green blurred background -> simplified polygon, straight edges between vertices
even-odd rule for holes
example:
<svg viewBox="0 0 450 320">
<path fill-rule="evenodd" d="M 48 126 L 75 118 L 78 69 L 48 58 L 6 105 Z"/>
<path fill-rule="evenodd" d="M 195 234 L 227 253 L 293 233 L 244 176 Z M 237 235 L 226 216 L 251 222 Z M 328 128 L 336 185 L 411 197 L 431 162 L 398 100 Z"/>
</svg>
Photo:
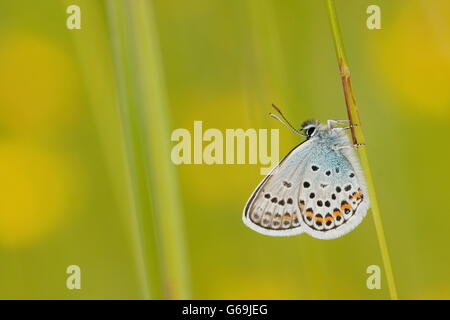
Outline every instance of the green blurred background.
<svg viewBox="0 0 450 320">
<path fill-rule="evenodd" d="M 0 299 L 143 299 L 147 298 L 248 299 L 389 299 L 384 273 L 380 290 L 366 289 L 366 267 L 382 264 L 371 211 L 361 225 L 346 236 L 329 242 L 303 235 L 287 238 L 271 238 L 256 233 L 245 227 L 240 219 L 245 202 L 261 178 L 258 165 L 173 165 L 170 159 L 170 133 L 177 128 L 192 129 L 194 120 L 202 120 L 204 128 L 280 128 L 280 156 L 288 152 L 300 140 L 267 116 L 272 102 L 278 104 L 296 125 L 308 118 L 341 119 L 346 117 L 341 86 L 325 4 L 316 0 L 153 0 L 78 0 L 68 1 L 0 0 Z M 450 212 L 444 200 L 449 196 L 450 52 L 450 1 L 400 0 L 385 1 L 337 0 L 336 4 L 349 60 L 399 295 L 403 299 L 450 299 L 450 229 Z M 72 3 L 81 6 L 81 30 L 66 29 L 66 7 Z M 381 6 L 382 30 L 368 30 L 366 8 L 373 3 Z M 73 263 L 81 267 L 81 290 L 66 289 L 66 268 Z"/>
</svg>

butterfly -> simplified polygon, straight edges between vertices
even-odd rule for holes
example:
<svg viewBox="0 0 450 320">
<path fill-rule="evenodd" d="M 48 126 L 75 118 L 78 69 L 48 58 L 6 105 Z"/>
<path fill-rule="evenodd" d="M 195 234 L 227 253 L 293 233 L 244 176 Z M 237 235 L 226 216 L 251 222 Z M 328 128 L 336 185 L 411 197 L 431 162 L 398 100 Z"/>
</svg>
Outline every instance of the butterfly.
<svg viewBox="0 0 450 320">
<path fill-rule="evenodd" d="M 305 233 L 320 239 L 332 239 L 337 238 L 351 231 L 362 221 L 370 206 L 365 179 L 354 149 L 359 146 L 351 143 L 345 131 L 351 128 L 352 124 L 343 127 L 348 120 L 329 120 L 325 125 L 316 120 L 306 120 L 298 131 L 293 127 L 277 107 L 273 106 L 279 113 L 286 123 L 274 114 L 269 114 L 295 133 L 306 138 L 306 139 L 285 156 L 283 160 L 261 181 L 247 202 L 243 214 L 243 222 L 252 229 L 265 235 L 276 236 L 289 236 Z"/>
</svg>

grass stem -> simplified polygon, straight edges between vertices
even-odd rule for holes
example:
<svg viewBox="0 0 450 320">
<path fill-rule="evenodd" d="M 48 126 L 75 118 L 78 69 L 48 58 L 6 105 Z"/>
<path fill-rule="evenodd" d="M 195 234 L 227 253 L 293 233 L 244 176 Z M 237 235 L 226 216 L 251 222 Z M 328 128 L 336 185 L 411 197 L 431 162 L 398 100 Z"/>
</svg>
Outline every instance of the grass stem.
<svg viewBox="0 0 450 320">
<path fill-rule="evenodd" d="M 81 71 L 87 91 L 88 100 L 92 110 L 96 128 L 100 141 L 101 152 L 106 161 L 105 165 L 113 192 L 114 204 L 121 215 L 123 227 L 129 238 L 133 256 L 139 291 L 137 298 L 149 299 L 151 295 L 149 284 L 148 265 L 148 257 L 144 248 L 144 240 L 141 230 L 140 221 L 136 205 L 134 205 L 136 197 L 131 196 L 135 193 L 130 182 L 130 162 L 124 157 L 125 143 L 123 136 L 124 115 L 119 105 L 118 95 L 104 93 L 113 92 L 117 85 L 114 65 L 118 57 L 114 50 L 113 54 L 116 58 L 113 63 L 111 52 L 111 45 L 107 35 L 112 30 L 112 26 L 107 26 L 104 22 L 104 9 L 102 1 L 79 0 L 78 4 L 81 8 L 85 8 L 83 16 L 89 23 L 89 29 L 96 32 L 70 32 L 73 39 L 76 55 L 80 62 Z M 70 0 L 64 0 L 61 4 L 64 9 L 74 3 Z M 127 168 L 128 170 L 118 170 L 118 168 Z"/>
<path fill-rule="evenodd" d="M 133 64 L 133 52 L 130 46 L 131 36 L 129 28 L 128 13 L 122 0 L 107 0 L 106 4 L 116 75 L 116 83 L 125 151 L 131 194 L 132 206 L 130 210 L 134 212 L 138 227 L 137 231 L 142 247 L 147 278 L 148 298 L 157 299 L 164 299 L 164 291 L 162 281 L 161 249 L 159 245 L 156 220 L 153 214 L 152 203 L 150 196 L 150 183 L 148 163 L 148 152 L 145 131 L 145 125 L 143 121 L 142 110 L 137 100 L 135 89 L 137 85 L 135 71 Z"/>
<path fill-rule="evenodd" d="M 352 139 L 354 144 L 365 142 L 362 128 L 357 106 L 351 80 L 350 70 L 347 60 L 335 7 L 334 0 L 325 0 L 328 11 L 328 15 L 331 26 L 342 83 L 343 87 L 346 106 L 348 117 L 351 123 L 358 126 L 351 128 Z M 366 177 L 369 196 L 371 201 L 372 213 L 376 230 L 379 245 L 386 275 L 390 296 L 392 300 L 397 300 L 398 298 L 394 277 L 381 217 L 374 184 L 367 153 L 366 147 L 359 147 L 358 151 L 362 167 Z"/>
<path fill-rule="evenodd" d="M 148 143 L 151 186 L 151 194 L 153 201 L 153 207 L 157 218 L 161 244 L 163 251 L 164 277 L 163 281 L 166 297 L 172 299 L 190 299 L 190 282 L 187 258 L 185 234 L 182 211 L 181 198 L 174 164 L 170 160 L 170 117 L 168 109 L 168 95 L 165 83 L 162 58 L 160 52 L 158 34 L 156 27 L 155 16 L 153 12 L 153 1 L 141 0 L 132 1 L 125 1 L 128 7 L 131 20 L 130 24 L 133 36 L 132 46 L 134 50 L 134 56 L 137 73 L 138 101 L 144 111 L 143 115 L 147 122 L 144 133 L 148 138 Z"/>
<path fill-rule="evenodd" d="M 119 92 L 121 116 L 131 181 L 134 206 L 138 216 L 145 251 L 151 299 L 189 299 L 190 293 L 181 206 L 175 170 L 168 156 L 170 152 L 170 134 L 169 117 L 162 65 L 154 19 L 149 1 L 141 0 L 106 0 L 115 61 L 117 84 Z"/>
</svg>

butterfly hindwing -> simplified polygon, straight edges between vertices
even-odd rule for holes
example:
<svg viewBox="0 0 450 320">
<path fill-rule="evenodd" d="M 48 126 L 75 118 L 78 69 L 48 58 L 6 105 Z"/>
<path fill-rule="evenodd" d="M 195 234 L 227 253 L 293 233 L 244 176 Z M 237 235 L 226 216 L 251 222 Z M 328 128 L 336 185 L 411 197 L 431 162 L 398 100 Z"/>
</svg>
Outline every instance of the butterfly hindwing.
<svg viewBox="0 0 450 320">
<path fill-rule="evenodd" d="M 303 187 L 299 189 L 299 201 L 305 207 L 301 211 L 305 227 L 305 232 L 317 238 L 330 239 L 341 236 L 355 228 L 364 217 L 369 205 L 364 179 L 352 149 L 345 149 L 338 151 L 325 147 L 317 150 L 307 161 L 301 183 Z"/>
</svg>

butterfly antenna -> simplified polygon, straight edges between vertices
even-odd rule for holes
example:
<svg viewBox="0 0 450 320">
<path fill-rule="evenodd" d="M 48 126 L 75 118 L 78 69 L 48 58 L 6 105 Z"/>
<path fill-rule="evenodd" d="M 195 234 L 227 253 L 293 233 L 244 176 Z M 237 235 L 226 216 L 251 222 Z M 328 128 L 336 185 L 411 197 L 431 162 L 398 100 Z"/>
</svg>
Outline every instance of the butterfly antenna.
<svg viewBox="0 0 450 320">
<path fill-rule="evenodd" d="M 269 113 L 269 117 L 270 116 L 274 118 L 280 122 L 292 132 L 298 135 L 305 137 L 305 135 L 304 135 L 294 128 L 291 124 L 283 114 L 279 108 L 274 104 L 272 104 L 272 106 L 280 115 L 285 122 L 282 121 L 279 117 L 272 113 Z"/>
<path fill-rule="evenodd" d="M 295 129 L 290 125 L 289 125 L 284 122 L 276 115 L 272 113 L 268 113 L 270 114 L 268 115 L 277 120 L 281 123 L 292 132 L 295 134 L 305 137 L 305 135 L 304 135 Z"/>
<path fill-rule="evenodd" d="M 279 108 L 274 104 L 272 104 L 272 106 L 281 116 L 283 120 L 284 118 L 284 120 L 293 130 L 297 131 L 291 124 L 287 119 Z"/>
</svg>

